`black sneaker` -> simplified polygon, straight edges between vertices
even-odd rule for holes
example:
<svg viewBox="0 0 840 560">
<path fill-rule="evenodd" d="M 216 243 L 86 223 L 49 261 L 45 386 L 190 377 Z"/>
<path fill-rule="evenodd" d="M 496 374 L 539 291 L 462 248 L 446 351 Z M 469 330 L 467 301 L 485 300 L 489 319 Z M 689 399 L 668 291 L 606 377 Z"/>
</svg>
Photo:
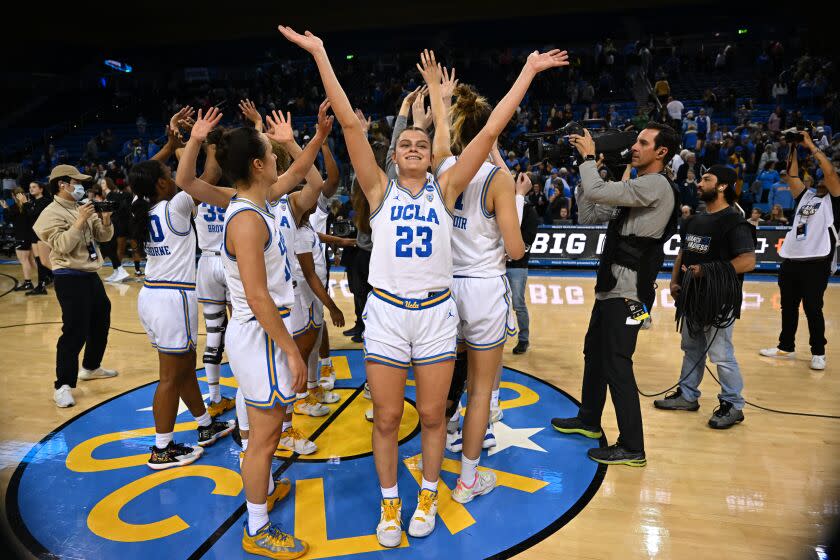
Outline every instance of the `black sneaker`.
<svg viewBox="0 0 840 560">
<path fill-rule="evenodd" d="M 352 337 L 362 333 L 363 329 L 357 325 L 353 327 L 342 332 L 343 335 L 348 337 Z"/>
<path fill-rule="evenodd" d="M 512 354 L 522 354 L 526 352 L 530 344 L 526 341 L 522 341 L 520 340 L 514 348 L 512 352 L 514 353 Z"/>
<path fill-rule="evenodd" d="M 47 295 L 48 293 L 45 284 L 39 284 L 39 285 L 30 290 L 25 293 L 26 296 L 43 295 Z"/>
<path fill-rule="evenodd" d="M 34 286 L 31 281 L 27 280 L 20 285 L 14 288 L 13 291 L 17 292 L 20 291 L 26 291 L 33 290 Z"/>
<path fill-rule="evenodd" d="M 233 421 L 224 422 L 222 421 L 212 421 L 207 427 L 198 427 L 198 445 L 204 447 L 210 446 L 219 439 L 229 434 L 234 430 L 235 426 Z"/>
<path fill-rule="evenodd" d="M 171 441 L 165 449 L 159 449 L 155 446 L 150 447 L 151 455 L 146 465 L 153 470 L 163 470 L 168 468 L 177 467 L 188 465 L 196 461 L 202 454 L 204 450 L 201 448 L 194 448 Z"/>
<path fill-rule="evenodd" d="M 54 277 L 51 273 L 50 275 L 48 275 L 44 281 L 44 284 L 47 286 L 54 284 Z"/>
<path fill-rule="evenodd" d="M 625 465 L 635 467 L 644 467 L 646 464 L 645 452 L 632 452 L 625 449 L 617 443 L 604 448 L 595 448 L 589 449 L 588 454 L 589 458 L 599 463 L 609 465 Z"/>
<path fill-rule="evenodd" d="M 144 275 L 144 271 L 139 268 L 135 268 L 135 276 L 138 277 L 143 277 Z"/>
<path fill-rule="evenodd" d="M 690 401 L 682 394 L 680 386 L 676 391 L 666 395 L 664 399 L 656 399 L 653 404 L 656 408 L 666 410 L 673 410 L 696 411 L 701 407 L 698 401 Z"/>
<path fill-rule="evenodd" d="M 727 429 L 738 423 L 742 422 L 744 418 L 743 412 L 734 408 L 733 404 L 727 401 L 720 400 L 720 405 L 716 408 L 708 422 L 709 426 L 715 429 Z"/>
<path fill-rule="evenodd" d="M 365 331 L 361 331 L 351 337 L 351 341 L 355 343 L 364 343 L 364 339 L 363 332 Z"/>
<path fill-rule="evenodd" d="M 600 427 L 587 426 L 576 416 L 571 418 L 553 418 L 551 421 L 552 426 L 559 432 L 569 434 L 578 434 L 593 439 L 600 439 L 603 434 Z"/>
<path fill-rule="evenodd" d="M 238 422 L 238 419 L 234 419 L 234 429 L 231 433 L 231 436 L 234 442 L 241 448 L 242 446 L 242 440 Z"/>
</svg>

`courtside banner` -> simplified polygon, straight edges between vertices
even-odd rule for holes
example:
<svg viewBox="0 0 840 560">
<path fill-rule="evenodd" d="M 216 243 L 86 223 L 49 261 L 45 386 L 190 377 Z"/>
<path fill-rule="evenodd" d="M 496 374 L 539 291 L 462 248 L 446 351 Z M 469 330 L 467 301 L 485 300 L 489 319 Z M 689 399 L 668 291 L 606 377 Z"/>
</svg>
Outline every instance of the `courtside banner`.
<svg viewBox="0 0 840 560">
<path fill-rule="evenodd" d="M 563 266 L 580 267 L 597 267 L 606 237 L 606 226 L 570 225 L 543 225 L 538 228 L 538 232 L 530 250 L 530 265 L 557 267 Z M 757 241 L 756 248 L 757 270 L 774 271 L 778 269 L 782 259 L 778 254 L 786 233 L 791 228 L 784 226 L 759 226 L 756 233 Z M 663 269 L 670 270 L 680 248 L 680 236 L 676 234 L 662 246 L 665 257 Z"/>
</svg>

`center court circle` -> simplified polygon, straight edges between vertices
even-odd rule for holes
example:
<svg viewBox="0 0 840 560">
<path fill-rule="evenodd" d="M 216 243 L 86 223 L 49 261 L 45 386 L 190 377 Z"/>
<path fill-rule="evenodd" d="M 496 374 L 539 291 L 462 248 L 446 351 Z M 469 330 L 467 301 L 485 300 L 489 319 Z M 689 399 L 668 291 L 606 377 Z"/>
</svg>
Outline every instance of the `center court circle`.
<svg viewBox="0 0 840 560">
<path fill-rule="evenodd" d="M 271 514 L 272 520 L 311 544 L 307 558 L 437 558 L 448 555 L 472 558 L 506 558 L 524 550 L 558 530 L 584 508 L 601 484 L 607 468 L 588 460 L 586 450 L 599 443 L 580 437 L 558 435 L 549 426 L 551 416 L 569 416 L 577 412 L 578 403 L 563 391 L 529 374 L 505 367 L 500 397 L 505 417 L 495 425 L 497 448 L 482 454 L 481 467 L 496 471 L 498 488 L 464 506 L 450 499 L 460 467 L 460 456 L 446 452 L 439 490 L 439 517 L 435 531 L 425 539 L 404 538 L 400 549 L 382 549 L 376 541 L 375 529 L 379 516 L 379 487 L 370 448 L 370 425 L 363 416 L 370 403 L 361 396 L 364 373 L 362 351 L 335 351 L 341 402 L 331 406 L 332 414 L 319 420 L 295 416 L 296 426 L 320 445 L 319 455 L 306 460 L 278 457 L 273 464 L 274 472 L 293 480 L 293 492 Z M 244 496 L 238 470 L 239 448 L 228 437 L 207 449 L 200 460 L 189 466 L 154 473 L 145 466 L 154 431 L 150 408 L 155 382 L 115 397 L 75 417 L 49 434 L 27 454 L 13 475 L 7 496 L 7 516 L 18 538 L 35 556 L 147 558 L 165 552 L 172 558 L 216 558 L 241 557 L 242 524 L 245 518 Z M 400 465 L 398 479 L 403 505 L 404 530 L 415 505 L 421 474 L 416 464 L 420 456 L 419 428 L 413 403 L 416 395 L 411 375 L 406 390 L 406 413 L 400 433 Z M 176 440 L 188 443 L 195 440 L 195 423 L 187 410 L 177 416 Z M 232 395 L 235 383 L 227 366 L 222 367 L 223 394 Z"/>
</svg>

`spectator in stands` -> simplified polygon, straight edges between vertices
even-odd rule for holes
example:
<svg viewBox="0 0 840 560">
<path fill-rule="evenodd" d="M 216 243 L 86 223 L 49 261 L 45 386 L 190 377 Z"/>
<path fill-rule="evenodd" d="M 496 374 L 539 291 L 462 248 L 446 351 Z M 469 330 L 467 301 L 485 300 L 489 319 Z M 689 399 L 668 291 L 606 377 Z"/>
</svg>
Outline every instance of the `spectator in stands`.
<svg viewBox="0 0 840 560">
<path fill-rule="evenodd" d="M 569 208 L 565 206 L 561 206 L 559 210 L 558 217 L 552 221 L 554 225 L 571 225 L 574 223 L 570 217 L 570 213 Z"/>
<path fill-rule="evenodd" d="M 770 190 L 773 186 L 781 181 L 781 175 L 775 168 L 775 161 L 766 160 L 762 169 L 756 177 L 756 181 L 761 184 L 761 190 Z"/>
<path fill-rule="evenodd" d="M 781 129 L 781 119 L 780 112 L 781 108 L 777 107 L 768 117 L 767 126 L 768 131 L 774 133 L 778 133 Z"/>
<path fill-rule="evenodd" d="M 543 189 L 538 182 L 533 181 L 532 189 L 527 198 L 529 203 L 530 203 L 541 220 L 544 216 L 548 207 L 548 200 Z"/>
<path fill-rule="evenodd" d="M 767 220 L 767 225 L 776 226 L 781 226 L 788 225 L 789 221 L 785 216 L 783 212 L 782 206 L 778 204 L 773 204 L 770 214 Z"/>
<path fill-rule="evenodd" d="M 668 123 L 676 130 L 681 130 L 684 106 L 682 102 L 670 96 L 667 98 L 668 102 L 666 106 L 671 123 Z"/>
<path fill-rule="evenodd" d="M 682 232 L 685 221 L 691 217 L 693 213 L 692 207 L 688 205 L 682 205 L 680 211 L 681 211 L 680 216 L 678 220 L 678 230 Z"/>
<path fill-rule="evenodd" d="M 787 99 L 788 93 L 788 88 L 785 82 L 781 78 L 777 78 L 776 82 L 773 84 L 771 92 L 772 97 L 775 103 L 781 105 L 785 103 Z"/>
<path fill-rule="evenodd" d="M 683 145 L 688 149 L 692 150 L 696 150 L 698 145 L 698 136 L 696 126 L 693 122 L 688 124 L 683 137 Z"/>
<path fill-rule="evenodd" d="M 768 201 L 774 206 L 774 212 L 776 206 L 782 209 L 785 216 L 792 211 L 795 203 L 788 184 L 788 176 L 786 170 L 782 170 L 779 174 L 781 179 L 771 186 L 770 196 Z M 770 218 L 773 218 L 772 213 Z"/>
<path fill-rule="evenodd" d="M 547 198 L 551 198 L 553 194 L 554 182 L 559 176 L 559 168 L 552 168 L 550 172 L 550 176 L 545 180 L 544 185 L 544 193 Z"/>
<path fill-rule="evenodd" d="M 747 221 L 755 227 L 757 227 L 762 224 L 764 224 L 764 220 L 762 218 L 762 214 L 760 209 L 754 207 L 752 208 L 750 217 Z"/>
<path fill-rule="evenodd" d="M 658 98 L 660 102 L 663 106 L 667 104 L 671 93 L 671 88 L 669 83 L 666 77 L 662 76 L 654 85 L 654 95 Z"/>
<path fill-rule="evenodd" d="M 759 159 L 758 165 L 758 169 L 762 170 L 766 169 L 767 164 L 771 162 L 774 166 L 778 161 L 778 157 L 776 153 L 776 146 L 770 141 L 765 147 L 764 151 L 761 155 Z"/>
</svg>

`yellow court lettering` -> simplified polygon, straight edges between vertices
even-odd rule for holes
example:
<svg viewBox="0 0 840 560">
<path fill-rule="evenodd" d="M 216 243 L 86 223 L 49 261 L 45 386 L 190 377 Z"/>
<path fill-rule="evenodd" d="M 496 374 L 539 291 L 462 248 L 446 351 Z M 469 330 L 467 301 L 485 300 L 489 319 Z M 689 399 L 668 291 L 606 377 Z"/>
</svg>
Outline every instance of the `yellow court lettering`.
<svg viewBox="0 0 840 560">
<path fill-rule="evenodd" d="M 311 546 L 306 559 L 330 558 L 345 555 L 381 551 L 385 550 L 378 542 L 375 534 L 344 538 L 329 539 L 327 534 L 326 511 L 323 482 L 322 478 L 297 480 L 295 491 L 295 536 L 304 540 Z M 403 532 L 399 547 L 403 548 L 409 546 L 405 533 Z"/>
<path fill-rule="evenodd" d="M 192 465 L 183 467 L 156 472 L 125 485 L 105 497 L 94 506 L 87 519 L 88 529 L 99 537 L 113 541 L 124 542 L 140 542 L 164 538 L 190 527 L 178 514 L 165 519 L 146 524 L 133 524 L 123 521 L 120 517 L 120 510 L 135 498 L 152 489 L 173 480 L 188 477 L 202 477 L 211 479 L 216 483 L 212 493 L 216 495 L 237 496 L 242 490 L 242 481 L 239 473 L 222 467 L 207 465 L 198 466 Z"/>
</svg>

